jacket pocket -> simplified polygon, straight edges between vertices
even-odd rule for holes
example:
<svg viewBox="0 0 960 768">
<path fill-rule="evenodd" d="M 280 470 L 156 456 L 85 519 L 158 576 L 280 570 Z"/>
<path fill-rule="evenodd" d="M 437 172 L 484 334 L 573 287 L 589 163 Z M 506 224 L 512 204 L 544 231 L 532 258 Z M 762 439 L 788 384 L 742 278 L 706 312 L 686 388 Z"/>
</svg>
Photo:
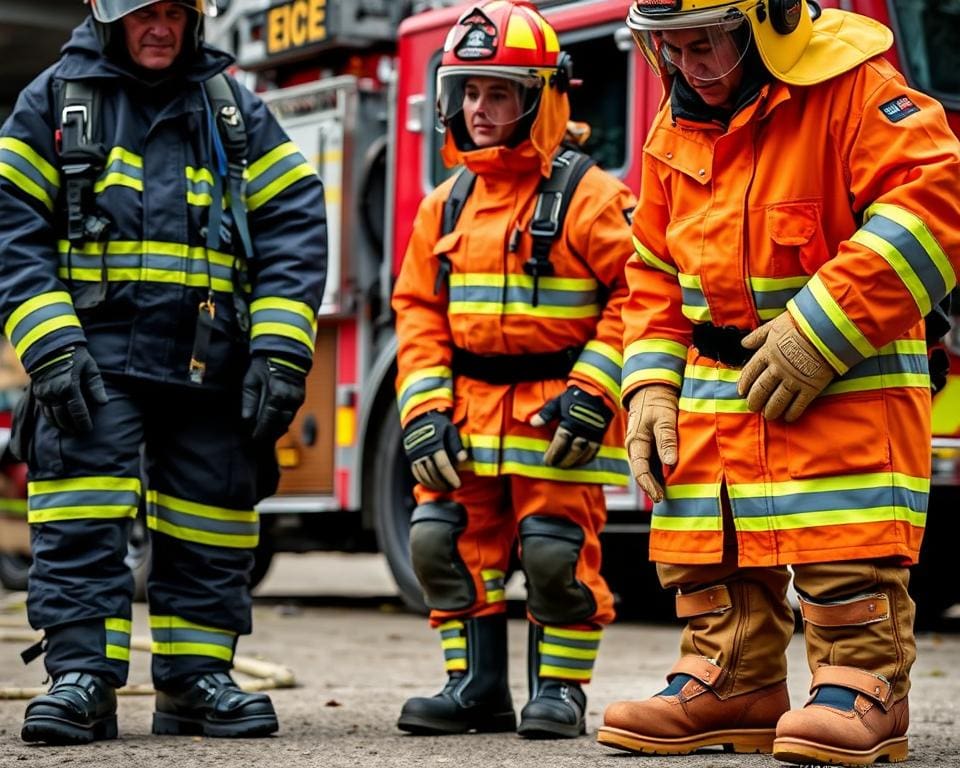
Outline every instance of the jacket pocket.
<svg viewBox="0 0 960 768">
<path fill-rule="evenodd" d="M 812 274 L 830 258 L 823 232 L 819 204 L 815 202 L 794 202 L 767 207 L 766 220 L 769 237 L 773 244 L 771 264 L 774 274 L 778 276 L 795 276 L 801 274 Z"/>
<path fill-rule="evenodd" d="M 883 398 L 880 393 L 858 393 L 846 395 L 834 395 L 818 398 L 795 423 L 785 424 L 789 471 L 792 478 L 811 478 L 838 475 L 860 474 L 889 468 L 891 458 L 889 442 L 885 437 L 889 432 Z"/>
</svg>

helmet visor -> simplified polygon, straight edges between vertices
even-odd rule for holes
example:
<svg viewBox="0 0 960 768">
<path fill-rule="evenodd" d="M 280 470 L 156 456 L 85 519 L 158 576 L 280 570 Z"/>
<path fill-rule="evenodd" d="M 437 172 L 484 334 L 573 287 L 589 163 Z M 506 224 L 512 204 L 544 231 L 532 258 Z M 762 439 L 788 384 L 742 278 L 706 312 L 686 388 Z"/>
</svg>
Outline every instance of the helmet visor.
<svg viewBox="0 0 960 768">
<path fill-rule="evenodd" d="M 84 0 L 90 4 L 93 17 L 98 21 L 104 23 L 112 23 L 135 11 L 140 10 L 161 0 Z M 217 6 L 215 0 L 175 0 L 179 4 L 211 17 L 217 15 Z"/>
<path fill-rule="evenodd" d="M 535 71 L 525 70 L 519 72 L 503 68 L 485 67 L 481 73 L 476 68 L 442 67 L 438 75 L 438 117 L 441 127 L 463 111 L 469 125 L 471 121 L 492 126 L 504 126 L 518 122 L 537 109 L 545 77 Z"/>
<path fill-rule="evenodd" d="M 688 82 L 710 82 L 719 80 L 730 74 L 744 59 L 752 41 L 752 26 L 740 9 L 725 7 L 698 12 L 649 14 L 639 14 L 634 6 L 631 10 L 627 23 L 639 48 L 653 68 L 671 75 L 679 71 Z"/>
</svg>

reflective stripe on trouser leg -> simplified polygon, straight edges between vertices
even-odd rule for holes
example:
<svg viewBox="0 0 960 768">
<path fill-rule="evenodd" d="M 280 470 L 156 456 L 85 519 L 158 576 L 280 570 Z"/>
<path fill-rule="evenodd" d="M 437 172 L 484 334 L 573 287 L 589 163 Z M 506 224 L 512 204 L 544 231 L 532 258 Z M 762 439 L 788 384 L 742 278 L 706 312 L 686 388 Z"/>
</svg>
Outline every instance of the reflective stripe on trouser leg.
<svg viewBox="0 0 960 768">
<path fill-rule="evenodd" d="M 540 628 L 537 647 L 538 661 L 537 675 L 541 678 L 551 678 L 586 683 L 590 682 L 603 630 L 598 627 L 587 629 L 576 629 L 546 625 Z"/>
<path fill-rule="evenodd" d="M 101 618 L 61 625 L 45 630 L 46 653 L 45 666 L 51 678 L 70 672 L 85 672 L 97 675 L 113 687 L 121 687 L 126 683 L 129 669 L 131 621 L 125 618 Z"/>
<path fill-rule="evenodd" d="M 885 706 L 906 696 L 910 687 L 909 672 L 916 658 L 916 643 L 913 627 L 915 606 L 907 590 L 909 574 L 908 568 L 882 561 L 848 561 L 844 562 L 794 565 L 795 585 L 800 595 L 808 662 L 812 672 L 823 665 L 852 667 L 881 677 L 890 684 L 890 694 Z"/>
<path fill-rule="evenodd" d="M 468 667 L 467 636 L 464 623 L 458 620 L 451 620 L 436 627 L 440 634 L 446 672 L 466 671 Z"/>
<path fill-rule="evenodd" d="M 215 666 L 220 669 L 229 668 L 232 664 L 237 636 L 235 632 L 193 622 L 177 616 L 163 615 L 150 615 L 151 642 L 151 651 L 154 657 L 194 657 L 214 659 L 221 663 Z"/>
<path fill-rule="evenodd" d="M 657 570 L 662 586 L 677 590 L 677 615 L 687 621 L 681 636 L 681 658 L 690 655 L 712 659 L 725 673 L 714 691 L 721 699 L 748 692 L 785 680 L 787 673 L 786 650 L 795 627 L 794 615 L 786 597 L 790 576 L 786 567 L 739 568 L 737 564 L 737 544 L 728 507 L 724 498 L 724 546 L 722 563 L 706 565 L 682 565 L 658 563 Z"/>
</svg>

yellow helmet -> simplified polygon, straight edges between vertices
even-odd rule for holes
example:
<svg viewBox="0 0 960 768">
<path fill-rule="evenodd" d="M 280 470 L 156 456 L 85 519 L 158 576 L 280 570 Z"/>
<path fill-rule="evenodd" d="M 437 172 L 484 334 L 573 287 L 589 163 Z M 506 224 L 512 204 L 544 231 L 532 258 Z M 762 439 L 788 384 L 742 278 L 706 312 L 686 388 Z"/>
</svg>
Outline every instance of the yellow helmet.
<svg viewBox="0 0 960 768">
<path fill-rule="evenodd" d="M 672 63 L 664 55 L 659 42 L 660 33 L 670 30 L 687 29 L 704 29 L 716 34 L 716 41 L 733 36 L 739 55 L 734 65 L 742 58 L 753 39 L 764 65 L 775 77 L 789 82 L 789 72 L 801 57 L 812 36 L 814 14 L 819 14 L 819 7 L 803 0 L 664 0 L 633 0 L 627 19 L 627 24 L 652 67 L 658 70 Z"/>
</svg>

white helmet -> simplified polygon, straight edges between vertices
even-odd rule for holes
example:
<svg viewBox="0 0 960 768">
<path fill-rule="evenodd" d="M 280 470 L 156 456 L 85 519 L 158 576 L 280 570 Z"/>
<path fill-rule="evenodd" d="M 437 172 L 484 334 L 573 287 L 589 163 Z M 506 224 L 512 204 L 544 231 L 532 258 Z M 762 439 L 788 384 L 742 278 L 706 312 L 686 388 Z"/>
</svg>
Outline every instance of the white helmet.
<svg viewBox="0 0 960 768">
<path fill-rule="evenodd" d="M 151 5 L 161 0 L 84 0 L 85 4 L 89 4 L 94 18 L 101 23 L 111 23 L 141 8 Z M 217 6 L 215 0 L 174 0 L 177 2 L 188 7 L 202 15 L 213 16 L 217 15 Z"/>
</svg>

